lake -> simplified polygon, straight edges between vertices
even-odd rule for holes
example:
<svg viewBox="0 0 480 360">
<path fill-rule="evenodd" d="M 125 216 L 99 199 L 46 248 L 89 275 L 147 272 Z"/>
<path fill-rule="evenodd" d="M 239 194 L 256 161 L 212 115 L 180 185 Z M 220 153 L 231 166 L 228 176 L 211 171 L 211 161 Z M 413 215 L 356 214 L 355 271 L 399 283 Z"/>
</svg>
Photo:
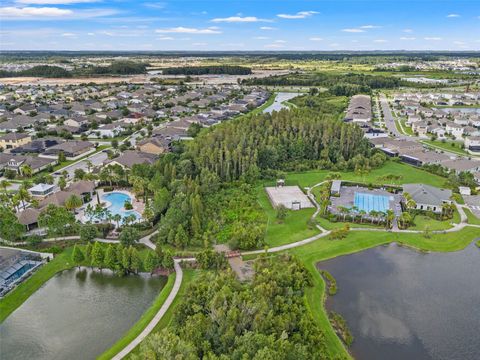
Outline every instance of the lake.
<svg viewBox="0 0 480 360">
<path fill-rule="evenodd" d="M 339 313 L 345 318 L 354 337 L 354 341 L 350 349 L 355 358 L 369 360 L 379 359 L 400 360 L 408 359 L 471 360 L 480 358 L 480 250 L 473 243 L 463 251 L 448 253 L 422 253 L 392 244 L 317 263 L 317 268 L 328 270 L 337 281 L 338 293 L 327 299 L 326 308 Z"/>
<path fill-rule="evenodd" d="M 299 96 L 299 93 L 282 92 L 278 92 L 276 96 L 274 101 L 272 105 L 269 106 L 263 110 L 263 113 L 271 113 L 274 111 L 279 111 L 284 108 L 288 108 L 283 102 L 293 99 L 295 97 Z"/>
<path fill-rule="evenodd" d="M 148 308 L 166 283 L 166 277 L 151 277 L 147 275 L 118 277 L 105 270 L 101 273 L 87 268 L 75 269 L 60 272 L 46 283 L 0 325 L 0 339 L 1 359 L 93 359 L 109 348 L 128 331 Z"/>
</svg>

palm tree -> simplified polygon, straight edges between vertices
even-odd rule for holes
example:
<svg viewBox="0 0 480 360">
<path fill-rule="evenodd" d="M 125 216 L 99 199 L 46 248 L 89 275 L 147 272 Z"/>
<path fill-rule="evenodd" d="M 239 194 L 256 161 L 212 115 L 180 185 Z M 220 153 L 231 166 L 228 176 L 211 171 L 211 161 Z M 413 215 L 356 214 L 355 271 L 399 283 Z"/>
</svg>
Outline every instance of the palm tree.
<svg viewBox="0 0 480 360">
<path fill-rule="evenodd" d="M 74 194 L 72 194 L 66 199 L 65 204 L 65 208 L 69 210 L 75 211 L 75 209 L 80 207 L 83 203 L 81 198 L 78 196 Z"/>
<path fill-rule="evenodd" d="M 366 212 L 365 210 L 360 210 L 359 212 L 360 218 L 360 222 L 363 223 L 364 217 L 367 213 Z"/>
<path fill-rule="evenodd" d="M 119 223 L 122 219 L 122 216 L 121 215 L 117 213 L 118 214 L 113 215 L 112 219 L 114 220 L 112 221 L 115 221 L 117 225 L 117 230 L 119 227 Z"/>
<path fill-rule="evenodd" d="M 93 168 L 93 164 L 90 160 L 86 160 L 85 163 L 87 167 L 88 172 L 90 173 L 92 168 Z"/>
<path fill-rule="evenodd" d="M 350 211 L 350 209 L 346 207 L 342 206 L 338 206 L 337 208 L 339 212 L 343 215 L 343 220 L 345 223 L 346 216 Z"/>
<path fill-rule="evenodd" d="M 19 190 L 16 196 L 17 196 L 18 200 L 21 201 L 23 209 L 25 210 L 26 207 L 25 202 L 28 202 L 30 199 L 30 195 L 26 188 L 22 186 Z"/>
<path fill-rule="evenodd" d="M 395 217 L 395 215 L 393 211 L 389 209 L 386 213 L 387 227 L 390 227 Z"/>
<path fill-rule="evenodd" d="M 26 164 L 27 165 L 23 165 L 20 169 L 21 173 L 23 176 L 28 178 L 32 176 L 33 175 L 33 171 L 30 165 Z"/>
<path fill-rule="evenodd" d="M 0 183 L 4 191 L 6 197 L 8 198 L 8 194 L 7 189 L 11 184 L 8 180 L 2 180 Z"/>
</svg>

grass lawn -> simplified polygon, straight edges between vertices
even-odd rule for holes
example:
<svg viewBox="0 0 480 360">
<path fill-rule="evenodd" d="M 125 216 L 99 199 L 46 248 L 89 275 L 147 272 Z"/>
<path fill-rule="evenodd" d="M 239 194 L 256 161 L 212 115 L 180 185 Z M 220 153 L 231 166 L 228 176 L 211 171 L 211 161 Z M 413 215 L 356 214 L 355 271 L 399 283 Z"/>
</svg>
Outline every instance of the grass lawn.
<svg viewBox="0 0 480 360">
<path fill-rule="evenodd" d="M 469 224 L 480 225 L 480 219 L 475 216 L 469 209 L 464 208 L 464 211 L 467 217 L 468 221 Z"/>
<path fill-rule="evenodd" d="M 132 328 L 129 329 L 125 335 L 114 344 L 111 348 L 107 350 L 96 359 L 110 359 L 124 348 L 139 335 L 148 324 L 153 318 L 159 310 L 163 304 L 170 293 L 173 287 L 175 279 L 175 273 L 169 274 L 168 280 L 166 284 L 161 291 L 152 304 L 149 308 L 135 324 Z"/>
<path fill-rule="evenodd" d="M 448 229 L 452 227 L 452 223 L 460 223 L 460 216 L 457 210 L 455 210 L 454 214 L 452 219 L 441 221 L 433 219 L 425 215 L 419 214 L 415 216 L 414 221 L 414 226 L 411 226 L 407 229 L 412 230 L 419 230 L 423 231 L 428 227 L 429 230 L 443 230 Z"/>
<path fill-rule="evenodd" d="M 368 222 L 362 223 L 344 222 L 340 221 L 336 222 L 332 222 L 322 217 L 318 216 L 315 221 L 322 227 L 327 230 L 329 230 L 337 228 L 342 228 L 347 224 L 352 228 L 379 228 L 383 229 L 384 227 L 385 226 L 375 224 L 367 223 Z"/>
<path fill-rule="evenodd" d="M 353 172 L 340 172 L 342 180 L 348 180 L 376 184 L 395 185 L 399 185 L 407 183 L 422 183 L 439 187 L 443 187 L 447 179 L 427 172 L 423 170 L 406 164 L 393 161 L 388 161 L 382 168 L 372 170 L 369 174 L 364 176 L 358 175 Z M 301 187 L 305 187 L 312 186 L 324 180 L 326 176 L 332 172 L 328 170 L 317 170 L 308 172 L 294 173 L 287 174 L 286 179 L 288 185 L 297 184 Z M 398 180 L 384 180 L 382 177 L 390 174 L 402 177 Z"/>
<path fill-rule="evenodd" d="M 78 162 L 87 158 L 103 150 L 112 147 L 108 145 L 99 145 L 94 152 L 88 154 L 78 159 L 74 160 L 68 160 L 59 164 L 58 164 L 53 167 L 54 171 L 57 171 L 62 169 L 74 163 Z"/>
<path fill-rule="evenodd" d="M 276 210 L 272 207 L 263 185 L 257 186 L 258 200 L 268 218 L 265 239 L 265 243 L 270 247 L 277 246 L 301 240 L 315 235 L 319 233 L 319 231 L 313 228 L 309 228 L 306 224 L 315 211 L 315 208 L 308 208 L 295 211 L 288 211 L 287 216 L 280 224 L 276 218 Z"/>
<path fill-rule="evenodd" d="M 327 350 L 330 357 L 342 355 L 350 359 L 350 357 L 343 344 L 335 334 L 329 321 L 323 305 L 325 300 L 325 283 L 315 266 L 317 262 L 339 256 L 353 253 L 380 245 L 396 242 L 402 245 L 409 246 L 420 250 L 444 252 L 462 250 L 478 235 L 478 228 L 467 227 L 458 232 L 443 234 L 433 234 L 428 239 L 418 234 L 379 232 L 351 231 L 344 240 L 331 240 L 323 238 L 304 246 L 289 250 L 300 259 L 311 273 L 313 277 L 314 286 L 308 289 L 305 296 L 307 305 L 317 323 L 324 332 L 327 345 Z"/>
<path fill-rule="evenodd" d="M 448 141 L 444 142 L 436 140 L 435 141 L 429 140 L 425 140 L 421 142 L 432 147 L 450 152 L 456 153 L 462 155 L 470 155 L 469 153 L 465 151 L 462 147 L 463 143 L 462 142 L 454 141 Z"/>
</svg>

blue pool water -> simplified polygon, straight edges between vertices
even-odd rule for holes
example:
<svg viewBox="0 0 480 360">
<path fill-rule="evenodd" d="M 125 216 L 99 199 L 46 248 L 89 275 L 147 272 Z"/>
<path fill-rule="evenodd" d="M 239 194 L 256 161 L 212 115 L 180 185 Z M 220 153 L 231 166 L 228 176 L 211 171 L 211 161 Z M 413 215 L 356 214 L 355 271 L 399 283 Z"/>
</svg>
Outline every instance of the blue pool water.
<svg viewBox="0 0 480 360">
<path fill-rule="evenodd" d="M 120 214 L 124 218 L 132 214 L 139 220 L 141 216 L 137 211 L 133 210 L 125 210 L 124 207 L 125 201 L 133 202 L 130 196 L 126 194 L 118 192 L 110 192 L 102 195 L 102 200 L 109 202 L 111 205 L 107 208 L 113 215 Z"/>
<path fill-rule="evenodd" d="M 373 210 L 376 211 L 386 212 L 389 208 L 389 198 L 388 196 L 368 194 L 364 193 L 358 193 L 356 192 L 354 196 L 354 205 L 360 210 L 362 210 L 368 213 Z"/>
</svg>

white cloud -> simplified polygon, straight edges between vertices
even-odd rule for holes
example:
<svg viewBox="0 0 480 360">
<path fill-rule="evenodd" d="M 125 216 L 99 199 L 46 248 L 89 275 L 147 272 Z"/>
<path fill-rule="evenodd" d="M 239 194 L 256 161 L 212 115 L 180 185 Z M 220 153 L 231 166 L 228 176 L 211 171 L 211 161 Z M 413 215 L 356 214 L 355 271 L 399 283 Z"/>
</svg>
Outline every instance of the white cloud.
<svg viewBox="0 0 480 360">
<path fill-rule="evenodd" d="M 264 26 L 260 27 L 260 30 L 276 30 L 276 28 L 267 26 Z"/>
<path fill-rule="evenodd" d="M 377 43 L 387 43 L 388 41 L 384 39 L 375 39 L 374 42 Z"/>
<path fill-rule="evenodd" d="M 194 28 L 180 27 L 176 27 L 174 28 L 158 29 L 157 28 L 156 33 L 172 33 L 193 34 L 220 34 L 223 33 L 217 29 L 219 28 L 215 27 L 203 28 L 204 29 Z"/>
<path fill-rule="evenodd" d="M 400 37 L 400 40 L 411 41 L 416 40 L 416 38 L 414 37 Z"/>
<path fill-rule="evenodd" d="M 17 0 L 14 2 L 20 4 L 41 5 L 66 5 L 70 4 L 87 3 L 92 3 L 100 1 L 101 0 Z"/>
<path fill-rule="evenodd" d="M 455 13 L 451 13 L 453 14 L 449 14 L 448 13 L 447 18 L 456 18 L 460 17 L 460 15 Z"/>
<path fill-rule="evenodd" d="M 66 33 L 62 33 L 61 36 L 64 37 L 75 37 L 76 35 L 76 34 L 68 32 L 64 32 Z"/>
<path fill-rule="evenodd" d="M 95 33 L 91 32 L 87 33 L 88 36 L 95 36 Z"/>
<path fill-rule="evenodd" d="M 353 33 L 361 33 L 365 32 L 364 30 L 356 28 L 346 28 L 341 30 L 344 32 Z"/>
<path fill-rule="evenodd" d="M 318 12 L 316 11 L 301 11 L 294 14 L 278 14 L 277 17 L 285 19 L 302 19 L 313 16 L 314 14 L 318 14 Z"/>
<path fill-rule="evenodd" d="M 286 43 L 286 41 L 284 40 L 275 40 L 274 43 L 283 44 L 281 43 Z"/>
<path fill-rule="evenodd" d="M 164 2 L 147 2 L 142 4 L 145 5 L 143 6 L 150 8 L 157 9 L 161 9 L 165 8 L 167 4 Z"/>
<path fill-rule="evenodd" d="M 264 45 L 265 48 L 277 49 L 285 47 L 284 46 L 283 44 L 273 43 L 271 44 Z"/>
<path fill-rule="evenodd" d="M 101 8 L 103 9 L 89 9 L 73 10 L 54 7 L 31 7 L 28 6 L 24 7 L 0 7 L 0 17 L 2 17 L 2 21 L 19 20 L 49 20 L 53 19 L 60 20 L 83 19 L 101 17 L 109 16 L 117 13 L 117 10 Z"/>
<path fill-rule="evenodd" d="M 413 29 L 407 28 L 403 30 L 403 32 L 408 33 L 412 33 L 413 31 Z"/>
<path fill-rule="evenodd" d="M 373 29 L 380 28 L 383 26 L 373 25 L 364 25 L 359 27 L 362 29 Z"/>
<path fill-rule="evenodd" d="M 68 15 L 72 15 L 73 11 L 72 10 L 56 8 L 57 7 L 22 7 L 24 8 L 16 7 L 2 7 L 0 10 L 0 16 L 7 18 L 21 18 L 44 17 L 56 17 Z"/>
<path fill-rule="evenodd" d="M 263 22 L 271 22 L 271 20 L 258 18 L 254 16 L 248 16 L 244 17 L 238 16 L 230 16 L 232 17 L 222 18 L 215 18 L 210 21 L 218 23 L 222 22 L 231 23 L 244 23 Z"/>
<path fill-rule="evenodd" d="M 308 39 L 311 41 L 322 41 L 323 39 L 319 37 L 312 37 Z"/>
<path fill-rule="evenodd" d="M 270 39 L 269 37 L 261 36 L 255 36 L 257 37 L 253 37 L 253 39 L 260 40 L 266 40 Z"/>
<path fill-rule="evenodd" d="M 159 37 L 158 40 L 165 41 L 170 41 L 175 39 L 173 37 L 165 36 L 161 36 L 163 37 Z"/>
<path fill-rule="evenodd" d="M 192 44 L 194 46 L 207 46 L 208 44 L 209 43 L 201 42 L 197 42 Z"/>
<path fill-rule="evenodd" d="M 453 43 L 456 45 L 462 46 L 467 44 L 466 43 L 462 41 L 455 41 Z"/>
<path fill-rule="evenodd" d="M 431 41 L 440 41 L 443 39 L 440 37 L 424 37 L 424 40 Z"/>
</svg>

